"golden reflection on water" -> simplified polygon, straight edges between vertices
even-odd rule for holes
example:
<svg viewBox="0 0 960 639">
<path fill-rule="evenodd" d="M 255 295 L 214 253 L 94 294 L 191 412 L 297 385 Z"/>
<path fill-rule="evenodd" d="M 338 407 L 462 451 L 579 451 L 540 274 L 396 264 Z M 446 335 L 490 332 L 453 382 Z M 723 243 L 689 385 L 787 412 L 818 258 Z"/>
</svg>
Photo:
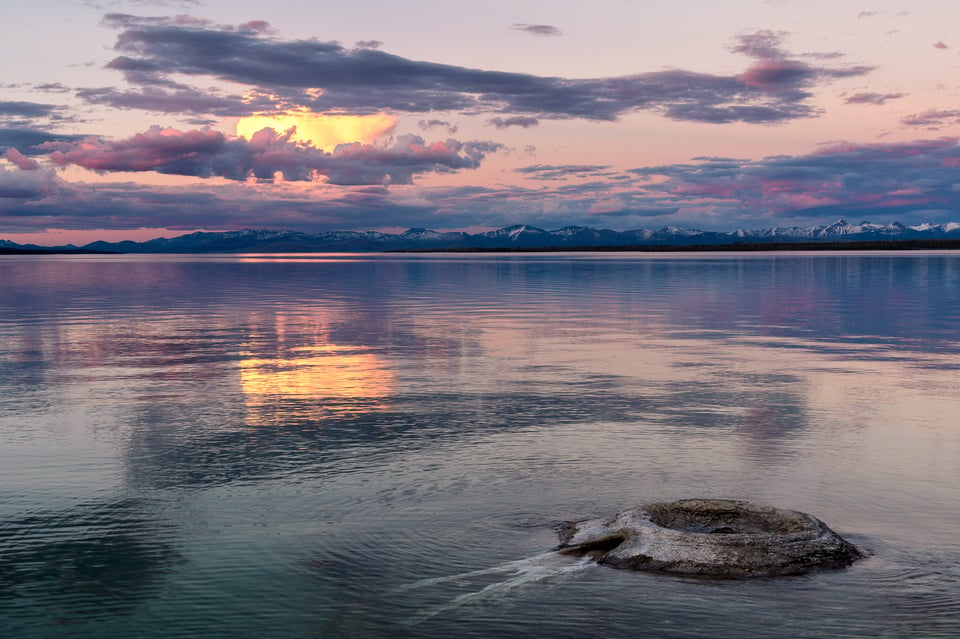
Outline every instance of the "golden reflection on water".
<svg viewBox="0 0 960 639">
<path fill-rule="evenodd" d="M 248 412 L 247 421 L 255 425 L 268 425 L 307 418 L 313 420 L 336 416 L 355 415 L 386 410 L 389 406 L 389 398 L 395 393 L 396 377 L 388 362 L 366 346 L 335 344 L 322 334 L 311 336 L 315 343 L 290 347 L 285 344 L 282 322 L 277 325 L 279 342 L 272 354 L 259 353 L 253 341 L 242 345 L 239 367 L 241 387 Z"/>
</svg>

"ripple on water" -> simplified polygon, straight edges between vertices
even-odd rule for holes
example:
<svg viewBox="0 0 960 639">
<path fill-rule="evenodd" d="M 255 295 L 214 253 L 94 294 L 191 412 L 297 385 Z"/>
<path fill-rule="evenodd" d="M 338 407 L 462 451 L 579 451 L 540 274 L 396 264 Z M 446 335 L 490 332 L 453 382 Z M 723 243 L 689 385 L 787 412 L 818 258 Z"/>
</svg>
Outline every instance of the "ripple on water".
<svg viewBox="0 0 960 639">
<path fill-rule="evenodd" d="M 133 611 L 156 594 L 162 585 L 164 577 L 174 571 L 182 558 L 175 548 L 175 532 L 170 523 L 156 518 L 149 503 L 137 498 L 113 498 L 79 504 L 59 511 L 39 509 L 0 522 L 0 607 L 17 610 L 9 621 L 13 629 L 30 627 L 34 624 L 81 624 L 110 618 Z"/>
</svg>

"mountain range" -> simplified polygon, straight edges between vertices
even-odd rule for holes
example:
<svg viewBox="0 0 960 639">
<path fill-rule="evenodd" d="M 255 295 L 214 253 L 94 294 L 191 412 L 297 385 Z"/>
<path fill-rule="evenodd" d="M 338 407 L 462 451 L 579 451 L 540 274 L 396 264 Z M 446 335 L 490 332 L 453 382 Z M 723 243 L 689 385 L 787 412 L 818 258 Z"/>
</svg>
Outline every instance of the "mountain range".
<svg viewBox="0 0 960 639">
<path fill-rule="evenodd" d="M 35 245 L 22 245 L 0 239 L 2 252 L 67 251 L 138 253 L 336 252 L 411 250 L 443 250 L 524 249 L 647 246 L 709 246 L 774 243 L 906 240 L 960 240 L 960 223 L 905 225 L 895 222 L 884 225 L 867 222 L 851 224 L 841 219 L 827 226 L 787 227 L 723 232 L 667 227 L 657 230 L 644 229 L 621 231 L 572 226 L 550 231 L 528 225 L 517 225 L 483 233 L 441 232 L 420 228 L 413 228 L 398 234 L 369 231 L 336 231 L 311 234 L 287 230 L 251 230 L 216 232 L 196 232 L 173 238 L 158 238 L 143 242 L 126 241 L 114 242 L 97 241 L 83 246 L 40 247 Z"/>
</svg>

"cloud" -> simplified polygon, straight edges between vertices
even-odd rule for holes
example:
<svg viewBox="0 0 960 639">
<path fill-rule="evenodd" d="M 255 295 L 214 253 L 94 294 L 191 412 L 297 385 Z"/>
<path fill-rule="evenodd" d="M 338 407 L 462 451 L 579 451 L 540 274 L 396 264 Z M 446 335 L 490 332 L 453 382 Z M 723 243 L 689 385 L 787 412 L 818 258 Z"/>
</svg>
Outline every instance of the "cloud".
<svg viewBox="0 0 960 639">
<path fill-rule="evenodd" d="M 249 101 L 238 95 L 226 96 L 219 96 L 214 93 L 195 90 L 189 88 L 170 91 L 149 87 L 139 91 L 122 91 L 108 88 L 90 88 L 78 90 L 75 95 L 88 103 L 103 105 L 123 109 L 134 109 L 160 113 L 193 114 L 209 114 L 224 117 L 243 117 L 257 113 L 275 110 L 278 105 L 272 101 Z"/>
<path fill-rule="evenodd" d="M 930 110 L 920 113 L 904 116 L 899 122 L 906 126 L 921 127 L 925 127 L 932 130 L 955 124 L 960 124 L 960 110 Z"/>
<path fill-rule="evenodd" d="M 458 126 L 444 120 L 434 119 L 427 120 L 420 120 L 418 123 L 419 128 L 425 131 L 437 127 L 441 127 L 446 128 L 449 134 L 455 134 L 458 130 Z"/>
<path fill-rule="evenodd" d="M 630 171 L 648 183 L 644 190 L 680 201 L 686 206 L 701 205 L 722 213 L 729 219 L 756 216 L 759 210 L 770 216 L 821 217 L 828 215 L 881 214 L 931 208 L 960 208 L 960 194 L 955 191 L 956 167 L 960 166 L 960 148 L 955 137 L 931 140 L 882 144 L 837 143 L 825 146 L 810 154 L 795 156 L 778 156 L 755 161 L 721 160 L 634 169 Z"/>
<path fill-rule="evenodd" d="M 512 30 L 522 31 L 532 35 L 541 36 L 558 36 L 562 35 L 562 31 L 558 28 L 550 25 L 540 24 L 514 23 L 511 27 Z"/>
<path fill-rule="evenodd" d="M 286 185 L 271 185 L 268 190 L 240 183 L 206 183 L 189 187 L 151 186 L 128 182 L 88 184 L 58 181 L 54 189 L 22 188 L 14 195 L 35 197 L 20 197 L 4 200 L 0 209 L 0 224 L 3 228 L 25 231 L 46 229 L 54 219 L 58 228 L 75 229 L 137 229 L 142 227 L 192 229 L 286 228 L 306 231 L 394 227 L 399 220 L 409 221 L 412 226 L 431 226 L 434 222 L 435 205 L 417 200 L 407 201 L 393 190 L 378 186 L 337 187 L 315 184 L 307 189 Z M 7 193 L 4 184 L 11 186 L 0 170 L 0 193 Z"/>
<path fill-rule="evenodd" d="M 845 104 L 862 104 L 881 105 L 888 101 L 905 97 L 905 93 L 884 93 L 886 94 L 867 92 L 860 92 L 847 97 L 844 101 Z"/>
<path fill-rule="evenodd" d="M 128 139 L 113 141 L 91 137 L 79 142 L 49 142 L 40 147 L 50 152 L 49 159 L 58 166 L 75 165 L 103 173 L 123 171 L 130 172 L 152 171 L 157 173 L 203 177 L 220 177 L 240 181 L 255 179 L 270 181 L 279 173 L 285 181 L 312 181 L 324 175 L 330 184 L 348 185 L 369 184 L 411 184 L 415 175 L 432 172 L 445 173 L 478 167 L 486 155 L 501 149 L 497 143 L 479 141 L 461 142 L 453 139 L 427 144 L 422 138 L 412 135 L 399 136 L 390 147 L 356 143 L 339 145 L 332 153 L 291 141 L 293 130 L 280 134 L 268 128 L 254 134 L 249 141 L 243 138 L 228 138 L 220 132 L 208 130 L 183 131 L 153 127 Z"/>
<path fill-rule="evenodd" d="M 37 170 L 40 166 L 38 162 L 25 156 L 15 148 L 12 147 L 7 149 L 3 155 L 3 157 L 23 171 L 30 171 Z"/>
<path fill-rule="evenodd" d="M 537 118 L 526 116 L 514 116 L 506 118 L 502 118 L 498 116 L 490 119 L 486 122 L 491 125 L 499 129 L 515 126 L 526 128 L 536 126 L 540 123 Z"/>
<path fill-rule="evenodd" d="M 526 222 L 551 229 L 573 224 L 610 225 L 622 229 L 671 225 L 728 230 L 734 226 L 757 227 L 828 222 L 838 217 L 907 222 L 937 210 L 950 219 L 960 207 L 957 171 L 960 166 L 960 148 L 955 137 L 884 144 L 833 143 L 808 154 L 751 159 L 705 157 L 685 163 L 634 168 L 627 173 L 629 180 L 601 165 L 532 165 L 521 168 L 520 174 L 589 177 L 585 180 L 540 182 L 536 188 L 513 186 L 385 187 L 381 185 L 333 186 L 320 182 L 263 184 L 255 181 L 213 181 L 175 187 L 146 186 L 131 182 L 89 185 L 63 182 L 50 171 L 5 171 L 0 177 L 0 191 L 6 196 L 0 211 L 0 223 L 6 228 L 129 228 L 150 227 L 213 228 L 272 227 L 309 231 L 414 226 L 448 228 L 469 227 L 479 218 L 492 227 Z"/>
<path fill-rule="evenodd" d="M 800 60 L 790 59 L 789 55 L 781 46 L 787 33 L 780 31 L 763 30 L 748 34 L 742 34 L 736 38 L 735 45 L 731 47 L 732 52 L 744 54 L 757 60 L 754 64 L 735 78 L 746 84 L 773 93 L 785 93 L 799 98 L 804 88 L 809 86 L 818 79 L 832 79 L 862 75 L 870 71 L 871 67 L 861 66 L 831 68 L 814 66 Z M 805 56 L 823 60 L 837 57 L 837 53 L 821 54 L 812 53 Z"/>
<path fill-rule="evenodd" d="M 47 153 L 37 148 L 46 143 L 60 141 L 76 141 L 85 137 L 80 135 L 62 134 L 46 131 L 30 127 L 22 128 L 0 128 L 0 150 L 6 150 L 12 147 L 27 155 L 38 155 Z"/>
<path fill-rule="evenodd" d="M 0 124 L 10 127 L 31 127 L 81 121 L 77 117 L 69 114 L 63 106 L 26 101 L 0 101 Z"/>
<path fill-rule="evenodd" d="M 944 50 L 949 48 L 949 46 L 942 41 L 938 41 L 932 45 L 935 48 L 939 49 Z"/>
<path fill-rule="evenodd" d="M 276 32 L 275 30 L 269 22 L 262 20 L 253 20 L 239 25 L 238 29 L 241 31 L 263 34 L 272 34 Z"/>
<path fill-rule="evenodd" d="M 59 108 L 54 105 L 22 101 L 0 101 L 0 119 L 21 118 L 26 118 L 33 119 L 51 117 Z"/>
<path fill-rule="evenodd" d="M 537 164 L 517 168 L 512 171 L 516 173 L 528 176 L 532 179 L 541 180 L 560 180 L 569 177 L 582 177 L 595 175 L 609 170 L 611 165 L 549 165 Z"/>
<path fill-rule="evenodd" d="M 41 198 L 57 192 L 59 185 L 58 179 L 54 171 L 41 169 L 21 170 L 9 171 L 0 164 L 0 200 L 28 200 Z M 3 207 L 10 206 L 9 202 L 3 201 Z"/>
<path fill-rule="evenodd" d="M 134 90 L 86 87 L 77 95 L 90 103 L 163 112 L 239 116 L 271 110 L 305 108 L 315 111 L 361 114 L 386 111 L 417 113 L 441 112 L 514 114 L 515 118 L 613 120 L 629 112 L 650 111 L 672 119 L 716 123 L 739 121 L 773 123 L 817 115 L 818 110 L 809 104 L 813 89 L 827 81 L 866 74 L 872 69 L 864 66 L 834 67 L 794 60 L 782 49 L 782 33 L 764 31 L 740 36 L 734 50 L 758 59 L 747 71 L 730 76 L 671 70 L 604 78 L 573 79 L 475 69 L 408 59 L 371 48 L 348 49 L 337 43 L 312 40 L 282 40 L 269 35 L 183 16 L 172 18 L 146 18 L 110 13 L 103 23 L 120 30 L 115 46 L 118 56 L 106 66 L 121 71 Z M 260 88 L 246 95 L 225 95 L 181 85 L 172 78 L 210 78 Z"/>
<path fill-rule="evenodd" d="M 735 39 L 735 43 L 730 47 L 731 51 L 759 59 L 771 60 L 784 59 L 787 55 L 782 48 L 782 42 L 787 35 L 785 31 L 759 30 L 755 32 L 740 34 Z"/>
<path fill-rule="evenodd" d="M 45 92 L 56 93 L 68 93 L 71 89 L 59 82 L 54 82 L 52 83 L 45 83 L 34 85 L 34 89 Z"/>
</svg>

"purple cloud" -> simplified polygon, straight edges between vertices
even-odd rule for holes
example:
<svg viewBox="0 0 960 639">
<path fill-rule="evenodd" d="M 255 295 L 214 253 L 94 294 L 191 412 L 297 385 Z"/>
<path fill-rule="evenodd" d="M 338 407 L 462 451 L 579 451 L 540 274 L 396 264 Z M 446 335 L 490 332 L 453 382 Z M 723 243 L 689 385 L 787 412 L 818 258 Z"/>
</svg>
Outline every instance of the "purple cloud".
<svg viewBox="0 0 960 639">
<path fill-rule="evenodd" d="M 924 112 L 905 116 L 899 122 L 905 126 L 924 127 L 934 130 L 947 126 L 960 123 L 960 110 L 929 110 Z"/>
<path fill-rule="evenodd" d="M 420 120 L 418 123 L 419 128 L 425 131 L 437 127 L 441 127 L 446 128 L 449 134 L 455 134 L 458 130 L 458 126 L 447 121 L 436 119 L 431 119 L 427 120 Z"/>
<path fill-rule="evenodd" d="M 47 153 L 37 148 L 46 143 L 60 141 L 76 141 L 85 137 L 80 135 L 60 134 L 29 127 L 16 128 L 17 127 L 0 128 L 0 150 L 14 148 L 26 155 L 38 155 Z"/>
<path fill-rule="evenodd" d="M 499 129 L 507 128 L 513 126 L 517 126 L 523 128 L 527 128 L 539 125 L 539 121 L 537 118 L 526 116 L 515 116 L 504 118 L 498 116 L 488 120 L 487 123 Z"/>
<path fill-rule="evenodd" d="M 4 119 L 23 118 L 32 119 L 49 117 L 53 115 L 58 111 L 59 107 L 54 105 L 22 101 L 0 101 L 0 118 Z"/>
<path fill-rule="evenodd" d="M 36 170 L 40 167 L 39 163 L 34 160 L 23 155 L 20 151 L 12 147 L 7 149 L 3 155 L 3 157 L 23 171 L 31 171 Z"/>
<path fill-rule="evenodd" d="M 862 104 L 881 105 L 890 100 L 898 99 L 903 97 L 907 94 L 901 93 L 884 93 L 886 94 L 867 92 L 860 92 L 847 97 L 844 101 L 845 104 Z"/>
<path fill-rule="evenodd" d="M 765 31 L 741 36 L 734 50 L 758 59 L 745 72 L 728 77 L 680 70 L 658 71 L 611 78 L 573 79 L 474 69 L 408 59 L 369 48 L 346 49 L 338 43 L 309 40 L 281 40 L 266 34 L 215 24 L 193 18 L 144 18 L 110 13 L 104 20 L 107 25 L 121 29 L 115 47 L 119 55 L 107 66 L 123 72 L 128 82 L 140 88 L 124 91 L 111 88 L 85 88 L 77 95 L 91 103 L 172 113 L 239 115 L 278 109 L 307 108 L 317 112 L 335 111 L 359 114 L 386 111 L 425 113 L 437 111 L 511 113 L 509 117 L 610 120 L 634 111 L 651 111 L 672 119 L 719 123 L 735 121 L 773 123 L 817 115 L 817 109 L 810 105 L 811 90 L 826 81 L 869 73 L 869 66 L 831 67 L 791 59 L 781 46 L 782 34 Z M 175 75 L 213 78 L 261 88 L 252 101 L 250 96 L 221 95 L 188 87 L 170 79 Z"/>
<path fill-rule="evenodd" d="M 398 187 L 304 185 L 211 182 L 173 187 L 120 184 L 71 184 L 58 179 L 51 170 L 0 172 L 0 192 L 5 196 L 0 216 L 4 228 L 40 228 L 54 225 L 67 228 L 110 228 L 169 227 L 196 228 L 281 227 L 307 231 L 376 228 L 399 225 L 450 228 L 470 226 L 480 218 L 493 227 L 525 222 L 549 228 L 580 224 L 611 225 L 622 229 L 650 225 L 673 225 L 712 228 L 779 226 L 853 216 L 874 220 L 926 217 L 960 209 L 960 192 L 954 188 L 960 163 L 960 148 L 955 137 L 885 144 L 837 143 L 807 154 L 749 160 L 733 158 L 701 158 L 687 163 L 635 168 L 623 175 L 607 172 L 604 166 L 538 165 L 523 168 L 527 175 L 566 174 L 591 179 L 541 183 L 536 189 L 522 186 Z M 119 154 L 120 146 L 108 149 Z"/>
<path fill-rule="evenodd" d="M 157 173 L 206 177 L 216 176 L 239 181 L 251 178 L 268 181 L 278 174 L 288 181 L 310 181 L 324 175 L 329 183 L 344 185 L 371 184 L 411 184 L 415 175 L 430 172 L 443 173 L 478 167 L 486 155 L 502 148 L 496 143 L 479 141 L 461 142 L 453 139 L 428 144 L 421 138 L 411 135 L 399 136 L 391 147 L 358 144 L 341 144 L 331 153 L 290 140 L 291 132 L 281 135 L 268 128 L 258 132 L 248 141 L 242 138 L 228 138 L 220 132 L 208 130 L 181 131 L 153 127 L 147 131 L 124 140 L 85 139 L 81 142 L 49 142 L 40 147 L 50 152 L 49 159 L 59 166 L 75 165 L 103 173 L 122 171 L 135 172 L 152 171 Z"/>
<path fill-rule="evenodd" d="M 549 165 L 537 164 L 516 168 L 512 172 L 528 176 L 532 179 L 541 180 L 560 180 L 569 177 L 580 177 L 597 175 L 607 171 L 612 167 L 609 165 Z"/>
<path fill-rule="evenodd" d="M 70 88 L 59 82 L 55 82 L 51 83 L 43 83 L 34 85 L 34 88 L 39 91 L 54 93 L 66 93 L 70 91 Z"/>
<path fill-rule="evenodd" d="M 511 27 L 512 30 L 522 31 L 532 35 L 541 36 L 558 36 L 562 35 L 562 31 L 558 28 L 550 25 L 540 24 L 514 23 Z"/>
<path fill-rule="evenodd" d="M 629 171 L 648 182 L 646 190 L 684 201 L 690 206 L 700 203 L 733 216 L 755 215 L 758 210 L 773 215 L 789 215 L 795 217 L 824 216 L 829 210 L 841 215 L 859 212 L 907 211 L 929 208 L 956 208 L 960 203 L 960 195 L 953 188 L 957 168 L 960 164 L 960 148 L 955 137 L 884 144 L 837 143 L 802 156 L 779 156 L 756 161 L 713 161 L 636 169 Z"/>
<path fill-rule="evenodd" d="M 10 200 L 37 200 L 55 193 L 59 190 L 59 180 L 53 170 L 34 169 L 9 171 L 0 164 L 0 199 L 2 203 L 0 209 L 16 205 L 11 203 Z"/>
</svg>

